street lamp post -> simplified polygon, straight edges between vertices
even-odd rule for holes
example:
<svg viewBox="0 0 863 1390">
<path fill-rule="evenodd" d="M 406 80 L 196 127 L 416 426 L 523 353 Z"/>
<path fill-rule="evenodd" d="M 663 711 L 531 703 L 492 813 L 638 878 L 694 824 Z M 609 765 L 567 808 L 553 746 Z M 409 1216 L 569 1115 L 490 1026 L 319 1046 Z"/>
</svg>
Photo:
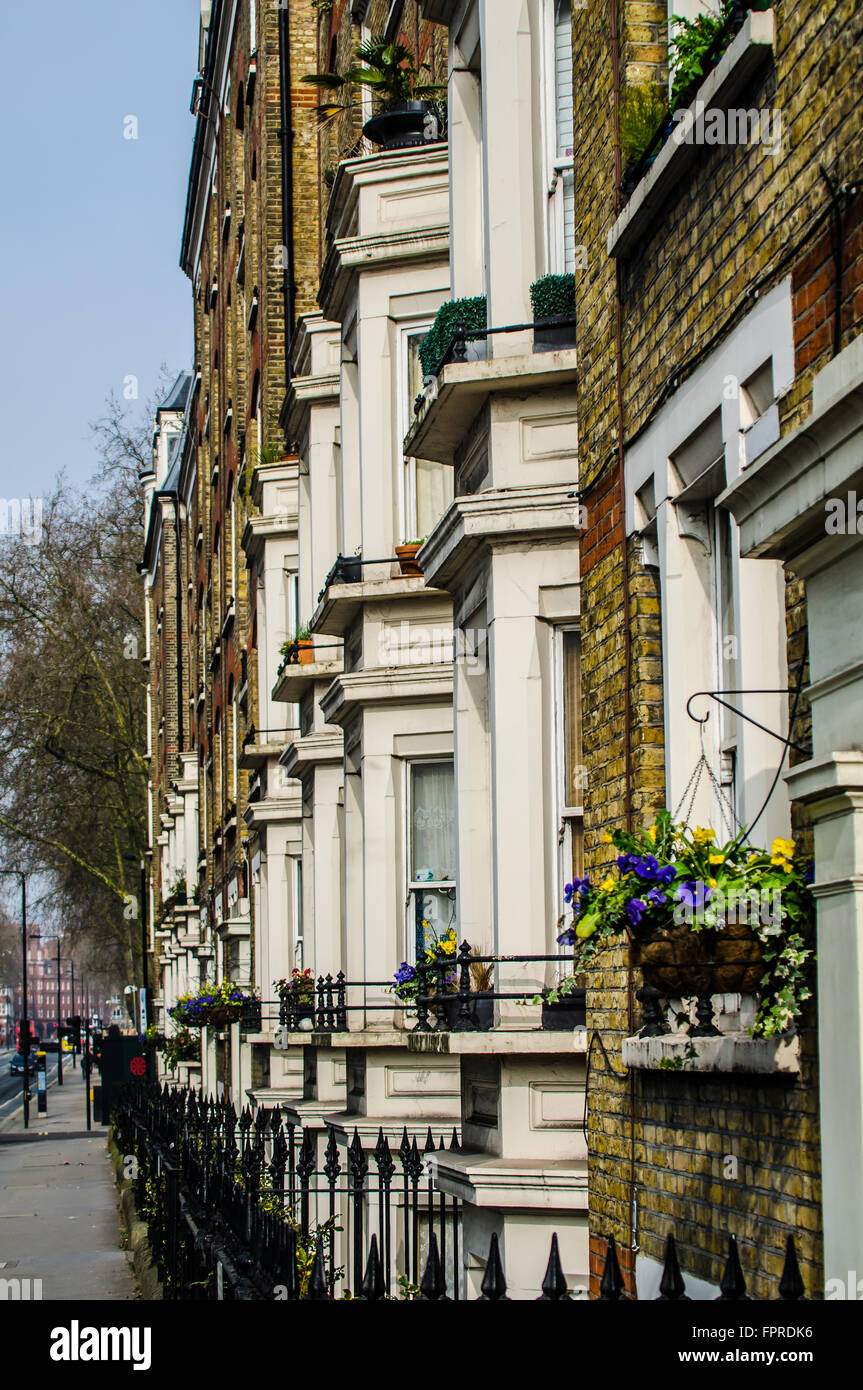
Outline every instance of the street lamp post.
<svg viewBox="0 0 863 1390">
<path fill-rule="evenodd" d="M 24 1061 L 22 1082 L 23 1127 L 29 1129 L 29 1081 L 28 1074 L 30 1050 L 30 1022 L 27 1011 L 28 980 L 27 975 L 27 954 L 28 948 L 26 914 L 26 875 L 23 871 L 15 869 L 0 869 L 0 874 L 19 877 L 21 883 L 22 903 L 22 1010 L 20 1048 Z"/>
<path fill-rule="evenodd" d="M 57 1012 L 58 1074 L 58 1085 L 62 1087 L 63 1083 L 63 1061 L 62 1057 L 63 1035 L 61 966 L 61 939 L 58 934 L 57 941 Z"/>
</svg>

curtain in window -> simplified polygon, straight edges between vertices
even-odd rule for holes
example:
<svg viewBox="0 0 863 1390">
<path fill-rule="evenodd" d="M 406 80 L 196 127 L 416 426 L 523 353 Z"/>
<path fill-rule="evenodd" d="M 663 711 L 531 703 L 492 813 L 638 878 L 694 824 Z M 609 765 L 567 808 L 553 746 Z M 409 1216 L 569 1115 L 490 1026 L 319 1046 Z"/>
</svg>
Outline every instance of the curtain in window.
<svg viewBox="0 0 863 1390">
<path fill-rule="evenodd" d="M 407 529 L 413 533 L 406 536 L 406 540 L 419 539 L 428 536 L 453 498 L 453 469 L 437 462 L 418 459 L 414 461 L 413 515 L 406 518 Z M 407 389 L 408 419 L 405 423 L 406 431 L 413 417 L 413 402 L 423 389 L 423 371 L 419 356 L 419 347 L 425 336 L 423 332 L 409 336 L 407 343 Z"/>
<path fill-rule="evenodd" d="M 456 866 L 455 802 L 453 765 L 450 763 L 413 764 L 412 770 L 410 870 L 412 881 L 429 882 L 455 878 Z"/>
</svg>

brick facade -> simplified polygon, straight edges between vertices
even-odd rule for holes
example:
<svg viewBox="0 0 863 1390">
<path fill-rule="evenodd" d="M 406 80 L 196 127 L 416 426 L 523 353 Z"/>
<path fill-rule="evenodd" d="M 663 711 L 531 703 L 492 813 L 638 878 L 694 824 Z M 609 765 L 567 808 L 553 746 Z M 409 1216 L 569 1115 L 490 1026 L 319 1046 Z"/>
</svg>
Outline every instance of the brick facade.
<svg viewBox="0 0 863 1390">
<path fill-rule="evenodd" d="M 576 274 L 582 500 L 589 513 L 582 551 L 584 738 L 588 781 L 585 808 L 586 865 L 596 871 L 608 857 L 601 838 L 611 824 L 639 823 L 664 801 L 664 734 L 662 723 L 661 620 L 657 573 L 643 566 L 636 546 L 624 544 L 619 464 L 620 432 L 626 445 L 753 304 L 753 296 L 792 274 L 797 380 L 778 408 L 783 432 L 798 423 L 810 409 L 812 372 L 831 357 L 835 280 L 829 191 L 818 167 L 823 164 L 836 187 L 859 175 L 863 142 L 851 95 L 860 66 L 859 23 L 849 2 L 776 4 L 776 53 L 737 104 L 782 111 L 783 144 L 775 160 L 757 146 L 706 147 L 630 253 L 616 262 L 607 255 L 606 235 L 621 205 L 615 190 L 622 161 L 615 156 L 615 67 L 623 85 L 665 78 L 667 6 L 645 3 L 598 4 L 574 9 L 575 124 L 576 242 L 587 247 L 587 268 Z M 622 1076 L 620 1041 L 633 1026 L 631 971 L 621 950 L 590 980 L 588 1026 L 600 1033 L 604 1046 L 595 1050 L 589 1088 L 591 1230 L 660 1260 L 666 1232 L 678 1235 L 683 1270 L 717 1283 L 729 1233 L 763 1254 L 748 1258 L 754 1296 L 766 1297 L 788 1231 L 794 1231 L 808 1289 L 820 1283 L 819 1133 L 814 1005 L 803 1019 L 801 1075 L 793 1084 L 653 1073 Z M 859 331 L 861 302 L 859 198 L 842 195 L 841 347 Z M 806 670 L 805 597 L 802 584 L 789 574 L 787 588 L 789 686 Z M 619 316 L 621 412 L 618 408 L 616 330 Z M 807 729 L 803 705 L 795 736 Z M 629 578 L 627 593 L 620 579 L 625 562 Z"/>
</svg>

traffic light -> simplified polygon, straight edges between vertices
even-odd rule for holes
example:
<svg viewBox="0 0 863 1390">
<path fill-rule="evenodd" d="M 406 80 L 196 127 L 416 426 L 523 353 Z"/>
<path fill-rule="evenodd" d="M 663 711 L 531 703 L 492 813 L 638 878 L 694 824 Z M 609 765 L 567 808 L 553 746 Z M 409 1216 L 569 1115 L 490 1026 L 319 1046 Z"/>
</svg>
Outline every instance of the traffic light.
<svg viewBox="0 0 863 1390">
<path fill-rule="evenodd" d="M 80 1050 L 81 1044 L 81 1030 L 82 1020 L 80 1015 L 66 1018 L 67 1031 L 70 1041 L 75 1049 Z"/>
</svg>

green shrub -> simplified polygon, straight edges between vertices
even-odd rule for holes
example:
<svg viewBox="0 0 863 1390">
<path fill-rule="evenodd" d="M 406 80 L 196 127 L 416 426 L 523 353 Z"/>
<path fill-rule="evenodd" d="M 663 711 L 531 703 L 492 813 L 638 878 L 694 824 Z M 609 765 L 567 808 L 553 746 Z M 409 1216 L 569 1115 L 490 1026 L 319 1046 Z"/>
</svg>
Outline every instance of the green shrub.
<svg viewBox="0 0 863 1390">
<path fill-rule="evenodd" d="M 549 319 L 558 316 L 572 316 L 575 312 L 574 274 L 549 274 L 535 281 L 530 288 L 530 296 L 535 320 Z"/>
<path fill-rule="evenodd" d="M 449 301 L 441 306 L 431 328 L 420 346 L 419 354 L 424 374 L 429 375 L 437 369 L 452 340 L 458 324 L 462 323 L 467 331 L 485 331 L 487 324 L 487 309 L 485 295 Z"/>
<path fill-rule="evenodd" d="M 620 114 L 620 138 L 621 150 L 626 162 L 638 163 L 647 151 L 657 130 L 668 117 L 668 105 L 660 89 L 654 85 L 626 87 L 621 95 Z"/>
</svg>

